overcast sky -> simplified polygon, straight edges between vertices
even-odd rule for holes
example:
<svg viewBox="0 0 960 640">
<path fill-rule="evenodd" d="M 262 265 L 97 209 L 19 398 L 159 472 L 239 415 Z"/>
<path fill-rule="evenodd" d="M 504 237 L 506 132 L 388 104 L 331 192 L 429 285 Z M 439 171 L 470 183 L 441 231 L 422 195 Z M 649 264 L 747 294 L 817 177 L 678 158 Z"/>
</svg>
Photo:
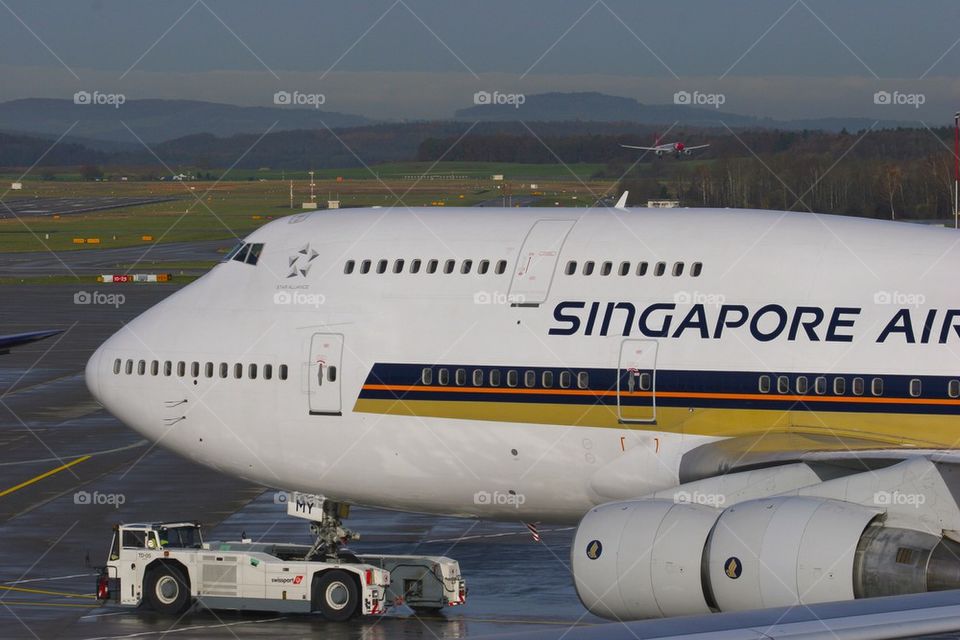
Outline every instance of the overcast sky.
<svg viewBox="0 0 960 640">
<path fill-rule="evenodd" d="M 614 0 L 529 0 L 441 1 L 395 0 L 333 3 L 313 1 L 175 0 L 156 2 L 121 0 L 4 0 L 0 7 L 0 100 L 28 97 L 70 97 L 78 90 L 119 91 L 129 99 L 152 97 L 200 99 L 248 105 L 272 105 L 275 90 L 324 93 L 327 109 L 393 119 L 451 116 L 454 109 L 471 105 L 475 90 L 526 92 L 593 90 L 636 98 L 645 103 L 670 103 L 676 90 L 724 93 L 726 111 L 775 117 L 864 116 L 945 123 L 960 104 L 960 30 L 960 2 L 942 0 L 697 0 L 626 2 Z M 923 106 L 874 104 L 874 91 L 923 94 Z"/>
</svg>

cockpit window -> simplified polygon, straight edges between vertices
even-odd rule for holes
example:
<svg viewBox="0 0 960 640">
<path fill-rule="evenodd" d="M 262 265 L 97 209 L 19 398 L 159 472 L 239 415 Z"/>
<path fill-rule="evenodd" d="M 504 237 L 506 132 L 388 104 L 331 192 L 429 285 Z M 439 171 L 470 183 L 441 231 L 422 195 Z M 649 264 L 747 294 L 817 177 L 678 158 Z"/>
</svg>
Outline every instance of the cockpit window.
<svg viewBox="0 0 960 640">
<path fill-rule="evenodd" d="M 246 259 L 246 263 L 252 265 L 256 265 L 264 245 L 261 243 L 256 243 L 251 245 L 250 244 L 250 249 Z"/>
<path fill-rule="evenodd" d="M 263 243 L 241 243 L 228 254 L 224 261 L 235 261 L 252 265 L 256 265 L 262 252 L 264 245 Z"/>
<path fill-rule="evenodd" d="M 232 260 L 237 253 L 246 245 L 241 242 L 236 245 L 227 253 L 223 259 L 224 262 Z"/>
</svg>

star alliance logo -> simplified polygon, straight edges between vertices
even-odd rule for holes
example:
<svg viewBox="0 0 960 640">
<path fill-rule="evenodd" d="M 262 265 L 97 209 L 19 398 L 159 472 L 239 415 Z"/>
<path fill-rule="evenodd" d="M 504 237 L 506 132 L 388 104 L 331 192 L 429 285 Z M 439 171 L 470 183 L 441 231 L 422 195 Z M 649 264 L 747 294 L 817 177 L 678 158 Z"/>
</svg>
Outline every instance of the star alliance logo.
<svg viewBox="0 0 960 640">
<path fill-rule="evenodd" d="M 287 278 L 302 277 L 306 277 L 311 267 L 313 262 L 320 255 L 315 250 L 311 249 L 310 244 L 308 243 L 294 254 L 288 257 L 288 264 L 290 271 Z"/>
</svg>

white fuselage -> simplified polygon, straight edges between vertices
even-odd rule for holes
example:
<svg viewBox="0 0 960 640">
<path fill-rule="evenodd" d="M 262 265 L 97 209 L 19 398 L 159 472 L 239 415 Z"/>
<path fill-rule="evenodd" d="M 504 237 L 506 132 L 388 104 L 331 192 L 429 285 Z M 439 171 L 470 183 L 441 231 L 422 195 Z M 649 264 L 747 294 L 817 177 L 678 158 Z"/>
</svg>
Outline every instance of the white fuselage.
<svg viewBox="0 0 960 640">
<path fill-rule="evenodd" d="M 959 373 L 960 315 L 952 316 L 960 237 L 950 230 L 837 217 L 767 211 L 550 209 L 370 209 L 301 214 L 269 223 L 244 241 L 264 245 L 256 265 L 229 260 L 140 316 L 102 345 L 87 364 L 88 385 L 109 411 L 146 437 L 196 462 L 272 487 L 318 493 L 341 501 L 413 511 L 534 521 L 575 521 L 593 505 L 674 486 L 683 453 L 718 439 L 761 432 L 833 429 L 893 446 L 948 446 L 960 436 L 949 377 Z M 873 378 L 882 378 L 882 393 L 870 393 Z M 919 397 L 909 384 L 922 378 Z M 821 376 L 828 390 L 815 389 Z M 774 387 L 764 392 L 762 376 Z"/>
</svg>

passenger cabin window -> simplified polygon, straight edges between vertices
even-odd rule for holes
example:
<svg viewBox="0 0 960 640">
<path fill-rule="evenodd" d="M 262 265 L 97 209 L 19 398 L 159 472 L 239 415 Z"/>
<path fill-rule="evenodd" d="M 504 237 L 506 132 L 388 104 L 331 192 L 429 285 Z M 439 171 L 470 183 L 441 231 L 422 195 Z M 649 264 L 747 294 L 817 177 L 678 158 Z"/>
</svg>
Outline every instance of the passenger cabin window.
<svg viewBox="0 0 960 640">
<path fill-rule="evenodd" d="M 915 378 L 910 380 L 909 387 L 909 392 L 910 396 L 915 397 L 920 397 L 922 390 L 922 384 L 920 379 Z"/>
<path fill-rule="evenodd" d="M 377 261 L 376 274 L 382 274 L 386 273 L 388 261 L 385 259 L 381 259 Z"/>
<path fill-rule="evenodd" d="M 186 374 L 186 369 L 185 371 L 186 363 L 183 361 L 179 361 L 177 364 L 177 377 L 184 377 Z"/>
<path fill-rule="evenodd" d="M 484 380 L 484 375 L 482 369 L 474 369 L 472 373 L 472 382 L 473 386 L 478 387 L 483 386 Z"/>
<path fill-rule="evenodd" d="M 824 395 L 827 391 L 827 381 L 826 377 L 819 376 L 815 380 L 815 393 L 819 395 Z"/>
<path fill-rule="evenodd" d="M 155 360 L 151 361 L 151 375 L 156 377 L 159 373 L 159 362 L 160 361 Z"/>
<path fill-rule="evenodd" d="M 627 276 L 630 271 L 630 262 L 625 261 L 620 264 L 618 271 L 618 275 L 623 276 Z"/>
<path fill-rule="evenodd" d="M 227 378 L 229 374 L 229 367 L 227 363 L 221 362 L 219 365 L 219 378 L 223 379 Z"/>
<path fill-rule="evenodd" d="M 402 273 L 404 267 L 405 261 L 402 259 L 397 259 L 394 263 L 393 273 L 398 274 Z"/>
<path fill-rule="evenodd" d="M 948 394 L 950 398 L 956 398 L 960 397 L 960 380 L 953 379 L 949 381 L 948 386 Z"/>
<path fill-rule="evenodd" d="M 883 396 L 883 382 L 882 378 L 876 377 L 871 380 L 871 394 L 874 396 Z"/>
<path fill-rule="evenodd" d="M 495 274 L 499 275 L 504 273 L 506 269 L 507 264 L 506 260 L 499 260 L 496 264 L 495 270 Z"/>
<path fill-rule="evenodd" d="M 636 275 L 639 276 L 645 276 L 647 272 L 648 268 L 648 263 L 644 261 L 637 264 Z"/>
<path fill-rule="evenodd" d="M 577 377 L 577 385 L 579 389 L 587 389 L 589 386 L 589 376 L 588 372 L 578 372 Z"/>
<path fill-rule="evenodd" d="M 573 275 L 576 273 L 577 265 L 576 261 L 571 260 L 567 262 L 565 269 L 565 275 Z"/>
<path fill-rule="evenodd" d="M 564 389 L 569 388 L 571 384 L 571 380 L 572 376 L 570 371 L 561 371 L 559 378 L 559 386 Z"/>
<path fill-rule="evenodd" d="M 437 259 L 432 259 L 428 261 L 426 270 L 428 274 L 432 274 L 436 273 L 439 263 Z"/>
<path fill-rule="evenodd" d="M 492 369 L 489 373 L 489 383 L 491 387 L 499 387 L 501 384 L 501 374 L 500 370 L 496 369 Z"/>
<path fill-rule="evenodd" d="M 682 276 L 684 269 L 684 262 L 677 262 L 673 264 L 672 275 L 676 277 Z"/>
<path fill-rule="evenodd" d="M 604 261 L 601 266 L 601 275 L 606 276 L 610 275 L 612 271 L 612 262 L 608 261 Z"/>
<path fill-rule="evenodd" d="M 264 379 L 268 380 L 272 379 L 273 373 L 273 365 L 269 364 L 264 365 L 263 374 Z"/>
<path fill-rule="evenodd" d="M 490 264 L 489 260 L 484 259 L 479 262 L 478 267 L 478 273 L 482 275 L 486 274 L 488 272 Z"/>
<path fill-rule="evenodd" d="M 507 387 L 516 387 L 518 383 L 519 376 L 517 371 L 512 369 L 507 371 Z"/>
<path fill-rule="evenodd" d="M 552 388 L 554 381 L 554 375 L 552 371 L 544 371 L 541 376 L 541 384 L 543 388 Z"/>
<path fill-rule="evenodd" d="M 365 258 L 360 264 L 360 273 L 365 274 L 369 273 L 371 268 L 371 260 Z"/>
<path fill-rule="evenodd" d="M 835 395 L 845 395 L 846 391 L 846 382 L 845 378 L 840 377 L 836 377 L 833 381 L 833 391 Z"/>
<path fill-rule="evenodd" d="M 462 386 L 466 384 L 466 379 L 467 377 L 466 370 L 462 368 L 458 368 L 455 373 L 456 386 Z"/>
<path fill-rule="evenodd" d="M 444 271 L 443 269 L 444 274 L 452 274 L 455 269 L 455 260 L 449 259 L 445 261 L 444 267 Z"/>
<path fill-rule="evenodd" d="M 443 386 L 449 385 L 449 370 L 445 368 L 440 368 L 438 372 L 438 383 Z"/>
<path fill-rule="evenodd" d="M 526 370 L 524 377 L 524 385 L 528 388 L 533 388 L 536 384 L 537 376 L 535 371 L 531 370 Z"/>
<path fill-rule="evenodd" d="M 214 373 L 214 364 L 211 362 L 206 362 L 204 367 L 205 377 L 208 378 L 212 378 Z"/>
<path fill-rule="evenodd" d="M 659 277 L 664 275 L 666 270 L 666 262 L 658 262 L 655 266 L 654 271 L 654 275 Z"/>
<path fill-rule="evenodd" d="M 461 264 L 460 274 L 469 274 L 472 268 L 473 260 L 466 259 Z"/>
<path fill-rule="evenodd" d="M 796 393 L 802 395 L 808 393 L 808 380 L 806 376 L 799 376 L 796 380 L 795 385 Z"/>
<path fill-rule="evenodd" d="M 114 374 L 116 375 L 120 374 L 121 368 L 121 359 L 115 359 L 113 370 Z"/>
<path fill-rule="evenodd" d="M 422 264 L 421 259 L 413 259 L 410 264 L 410 268 L 409 270 L 411 274 L 415 274 L 419 272 L 421 268 Z"/>
<path fill-rule="evenodd" d="M 352 274 L 355 268 L 355 260 L 347 260 L 344 266 L 344 274 Z"/>
<path fill-rule="evenodd" d="M 783 394 L 788 394 L 790 389 L 789 378 L 786 376 L 778 376 L 777 381 L 777 387 L 778 393 Z"/>
<path fill-rule="evenodd" d="M 702 262 L 694 262 L 691 266 L 691 270 L 690 275 L 693 277 L 700 277 L 702 270 Z"/>
<path fill-rule="evenodd" d="M 432 385 L 433 379 L 433 372 L 430 367 L 426 367 L 422 369 L 421 376 L 421 383 L 426 386 Z"/>
<path fill-rule="evenodd" d="M 864 379 L 860 377 L 855 377 L 852 381 L 852 391 L 853 395 L 858 396 L 862 396 L 865 391 L 865 386 Z"/>
<path fill-rule="evenodd" d="M 138 375 L 144 375 L 146 371 L 146 365 L 145 360 L 139 360 L 137 366 L 137 371 Z"/>
<path fill-rule="evenodd" d="M 286 364 L 281 364 L 279 367 L 279 380 L 287 380 L 288 376 L 288 368 Z"/>
<path fill-rule="evenodd" d="M 771 381 L 770 376 L 766 375 L 760 375 L 758 383 L 758 390 L 762 393 L 769 393 L 771 388 Z"/>
<path fill-rule="evenodd" d="M 234 379 L 238 379 L 242 378 L 243 372 L 243 365 L 240 363 L 234 363 Z"/>
<path fill-rule="evenodd" d="M 592 261 L 587 261 L 583 263 L 582 274 L 586 276 L 592 275 L 594 271 L 595 263 Z"/>
</svg>

